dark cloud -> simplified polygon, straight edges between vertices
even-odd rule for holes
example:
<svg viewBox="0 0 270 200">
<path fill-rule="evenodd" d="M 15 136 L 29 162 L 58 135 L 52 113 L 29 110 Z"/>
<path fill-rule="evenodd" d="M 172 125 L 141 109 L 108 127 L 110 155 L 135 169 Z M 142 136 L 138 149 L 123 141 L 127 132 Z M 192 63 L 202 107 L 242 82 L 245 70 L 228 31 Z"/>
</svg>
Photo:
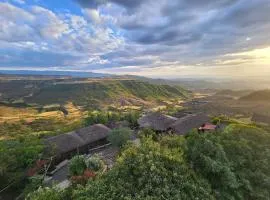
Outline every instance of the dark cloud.
<svg viewBox="0 0 270 200">
<path fill-rule="evenodd" d="M 91 8 L 94 9 L 103 4 L 107 3 L 107 0 L 73 0 L 83 7 L 87 8 Z"/>
<path fill-rule="evenodd" d="M 78 3 L 83 7 L 88 8 L 96 8 L 101 5 L 108 3 L 114 3 L 118 5 L 122 6 L 128 9 L 129 10 L 133 10 L 140 6 L 146 0 L 74 0 Z"/>
</svg>

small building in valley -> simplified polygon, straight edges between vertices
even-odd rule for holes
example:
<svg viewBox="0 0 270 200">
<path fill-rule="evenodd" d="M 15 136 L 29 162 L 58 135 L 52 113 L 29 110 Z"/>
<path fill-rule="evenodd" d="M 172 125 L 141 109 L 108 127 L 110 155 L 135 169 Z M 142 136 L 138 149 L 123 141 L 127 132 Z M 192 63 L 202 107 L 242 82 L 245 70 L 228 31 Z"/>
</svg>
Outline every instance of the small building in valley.
<svg viewBox="0 0 270 200">
<path fill-rule="evenodd" d="M 157 112 L 153 113 L 150 113 L 145 115 L 140 118 L 139 117 L 138 123 L 141 129 L 142 128 L 150 128 L 156 131 L 157 131 L 161 132 L 166 131 L 170 128 L 173 123 L 177 121 L 178 118 L 177 118 L 170 116 Z"/>
<path fill-rule="evenodd" d="M 108 143 L 107 138 L 111 129 L 101 124 L 97 124 L 92 126 L 91 126 L 80 129 L 67 133 L 47 138 L 44 141 L 46 148 L 46 152 L 53 155 L 55 159 L 53 160 L 57 163 L 58 163 L 66 159 L 68 159 L 78 153 L 82 154 L 83 153 L 88 153 L 88 150 L 91 148 Z"/>
</svg>

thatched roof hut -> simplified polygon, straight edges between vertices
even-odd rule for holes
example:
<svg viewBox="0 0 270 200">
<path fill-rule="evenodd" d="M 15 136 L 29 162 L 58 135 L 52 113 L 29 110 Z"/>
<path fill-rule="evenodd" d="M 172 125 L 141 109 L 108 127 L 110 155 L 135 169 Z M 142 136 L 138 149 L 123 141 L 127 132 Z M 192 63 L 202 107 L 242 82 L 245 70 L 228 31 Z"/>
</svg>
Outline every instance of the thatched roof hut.
<svg viewBox="0 0 270 200">
<path fill-rule="evenodd" d="M 196 114 L 188 115 L 184 117 L 179 119 L 174 123 L 171 125 L 171 129 L 177 134 L 185 134 L 189 132 L 190 131 L 195 128 L 199 128 L 202 125 L 210 121 L 210 119 L 207 115 L 203 114 L 199 113 L 201 114 Z"/>
<path fill-rule="evenodd" d="M 97 141 L 101 139 L 103 139 L 107 137 L 111 129 L 110 129 L 104 125 L 100 124 L 96 124 L 96 125 L 91 126 L 80 129 L 76 131 L 76 134 L 80 136 L 80 138 L 82 138 L 85 144 L 88 144 Z"/>
<path fill-rule="evenodd" d="M 59 155 L 70 151 L 78 148 L 84 144 L 84 143 L 83 139 L 78 136 L 75 132 L 69 132 L 71 133 L 67 133 L 48 138 L 44 141 L 48 151 L 52 151 L 57 155 Z"/>
<path fill-rule="evenodd" d="M 92 126 L 87 127 L 71 132 L 59 135 L 45 139 L 45 145 L 46 145 L 48 149 L 52 150 L 56 155 L 60 155 L 80 148 L 84 146 L 98 141 L 107 138 L 108 134 L 109 134 L 110 130 L 109 128 L 101 124 L 97 124 Z"/>
<path fill-rule="evenodd" d="M 138 119 L 138 123 L 141 129 L 142 128 L 150 128 L 157 131 L 164 131 L 168 130 L 173 123 L 176 122 L 177 118 L 171 116 L 165 115 L 161 113 L 152 113 L 145 115 Z"/>
</svg>

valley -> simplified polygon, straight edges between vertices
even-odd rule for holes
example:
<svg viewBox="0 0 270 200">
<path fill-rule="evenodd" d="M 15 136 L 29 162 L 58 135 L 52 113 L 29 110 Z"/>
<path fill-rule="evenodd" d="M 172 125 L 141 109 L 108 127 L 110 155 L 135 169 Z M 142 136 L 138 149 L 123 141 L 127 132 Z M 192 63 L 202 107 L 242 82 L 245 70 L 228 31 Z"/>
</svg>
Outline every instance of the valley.
<svg viewBox="0 0 270 200">
<path fill-rule="evenodd" d="M 182 156 L 180 152 L 184 150 L 192 141 L 196 143 L 194 147 L 202 145 L 199 140 L 211 140 L 212 145 L 224 145 L 224 150 L 229 151 L 224 143 L 218 144 L 212 136 L 213 132 L 206 133 L 202 136 L 192 135 L 203 124 L 208 124 L 215 129 L 216 136 L 225 139 L 227 133 L 231 139 L 235 137 L 234 132 L 240 131 L 242 140 L 250 141 L 244 134 L 249 131 L 253 134 L 264 134 L 270 130 L 270 104 L 268 100 L 268 90 L 246 90 L 196 89 L 186 89 L 177 84 L 164 84 L 160 82 L 144 80 L 129 76 L 88 78 L 23 76 L 5 76 L 0 78 L 0 134 L 1 168 L 4 172 L 2 176 L 2 187 L 8 184 L 12 186 L 2 194 L 9 196 L 27 195 L 36 190 L 40 183 L 36 185 L 31 178 L 24 176 L 25 170 L 29 168 L 31 176 L 37 178 L 42 175 L 42 171 L 36 172 L 31 171 L 39 169 L 36 162 L 48 162 L 48 144 L 54 144 L 61 151 L 65 151 L 58 159 L 53 161 L 46 177 L 49 181 L 43 180 L 41 185 L 52 187 L 52 180 L 56 181 L 63 188 L 71 188 L 75 199 L 77 189 L 72 184 L 88 185 L 77 180 L 77 172 L 71 172 L 72 162 L 77 166 L 79 161 L 84 162 L 96 155 L 90 152 L 96 152 L 99 157 L 109 169 L 104 175 L 100 175 L 100 181 L 106 181 L 108 174 L 116 172 L 119 166 L 128 171 L 130 165 L 121 163 L 118 159 L 124 159 L 124 163 L 130 158 L 129 151 L 141 152 L 136 145 L 142 146 L 145 157 L 159 145 L 173 156 Z M 82 133 L 93 134 L 100 132 L 94 129 L 102 125 L 106 131 L 107 136 L 94 136 L 89 139 L 97 142 L 84 143 L 76 137 L 85 137 Z M 206 176 L 209 192 L 213 187 L 210 179 Z M 86 191 L 95 196 L 95 192 L 83 187 L 79 192 Z M 126 149 L 121 146 L 122 142 L 129 144 Z M 191 158 L 186 158 L 185 163 L 194 162 Z M 141 162 L 139 158 L 135 158 L 135 162 Z M 179 163 L 173 169 L 179 171 L 178 167 Z M 63 145 L 68 145 L 64 147 L 71 150 L 63 150 Z M 268 133 L 259 137 L 268 137 Z M 186 151 L 186 156 L 193 152 Z M 236 158 L 232 158 L 234 162 L 238 162 Z M 192 174 L 194 169 L 188 168 Z M 171 121 L 177 124 L 167 124 Z M 158 162 L 153 157 L 152 162 Z M 222 163 L 230 169 L 227 163 Z M 110 136 L 114 132 L 118 135 Z M 126 178 L 123 174 L 122 181 Z M 16 168 L 8 168 L 12 165 Z M 167 163 L 163 160 L 162 165 Z M 216 190 L 223 190 L 222 187 Z M 90 145 L 86 149 L 85 145 Z M 211 157 L 215 160 L 219 158 Z M 92 173 L 96 173 L 87 168 Z M 200 193 L 204 196 L 208 194 Z M 263 169 L 259 169 L 264 173 Z"/>
</svg>

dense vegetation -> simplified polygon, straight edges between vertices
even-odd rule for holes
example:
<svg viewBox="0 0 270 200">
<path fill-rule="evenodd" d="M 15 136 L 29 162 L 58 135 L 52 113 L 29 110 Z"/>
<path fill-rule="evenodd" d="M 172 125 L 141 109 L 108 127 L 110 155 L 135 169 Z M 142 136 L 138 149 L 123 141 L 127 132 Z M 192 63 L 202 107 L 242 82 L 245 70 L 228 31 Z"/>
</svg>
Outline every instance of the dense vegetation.
<svg viewBox="0 0 270 200">
<path fill-rule="evenodd" d="M 16 139 L 0 141 L 0 187 L 3 188 L 6 186 L 11 184 L 12 187 L 16 189 L 22 186 L 26 183 L 27 170 L 33 165 L 36 160 L 40 158 L 43 150 L 43 146 L 41 142 L 38 138 L 34 137 L 21 137 Z"/>
<path fill-rule="evenodd" d="M 86 116 L 83 123 L 87 126 L 100 123 L 102 124 L 106 124 L 107 125 L 116 123 L 120 121 L 124 121 L 128 123 L 131 128 L 135 128 L 138 126 L 137 121 L 140 116 L 141 111 L 130 111 L 126 112 L 112 111 L 91 111 L 93 112 L 88 112 L 87 118 Z"/>
<path fill-rule="evenodd" d="M 200 134 L 194 132 L 184 137 L 180 136 L 168 136 L 156 138 L 155 141 L 151 138 L 152 133 L 149 129 L 141 137 L 141 145 L 129 143 L 125 146 L 113 169 L 103 175 L 97 177 L 93 180 L 90 180 L 86 186 L 79 186 L 67 191 L 59 191 L 52 195 L 53 189 L 42 189 L 30 195 L 30 199 L 39 200 L 43 199 L 47 195 L 56 200 L 60 199 L 64 199 L 66 192 L 71 193 L 69 199 L 77 199 L 81 200 L 100 199 L 126 199 L 150 199 L 217 199 L 226 200 L 237 199 L 268 200 L 270 195 L 270 183 L 269 185 L 270 173 L 269 169 L 270 161 L 270 135 L 263 130 L 252 126 L 237 124 L 233 124 L 228 126 L 225 130 L 221 132 Z"/>
</svg>

